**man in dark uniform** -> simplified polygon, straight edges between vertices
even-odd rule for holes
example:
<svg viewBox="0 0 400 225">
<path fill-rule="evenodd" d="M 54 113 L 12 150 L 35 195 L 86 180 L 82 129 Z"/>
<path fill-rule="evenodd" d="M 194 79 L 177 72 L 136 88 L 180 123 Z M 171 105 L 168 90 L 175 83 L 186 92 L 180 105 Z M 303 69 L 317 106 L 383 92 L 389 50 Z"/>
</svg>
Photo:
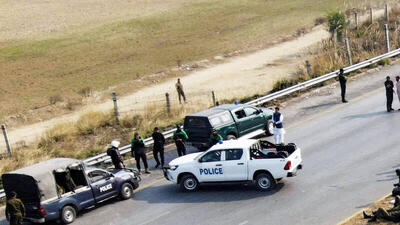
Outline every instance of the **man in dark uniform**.
<svg viewBox="0 0 400 225">
<path fill-rule="evenodd" d="M 394 89 L 393 91 L 394 85 L 392 81 L 391 81 L 389 76 L 387 76 L 386 79 L 385 83 L 384 83 L 386 91 L 387 105 L 387 112 L 390 112 L 394 110 L 392 107 L 393 97 Z"/>
<path fill-rule="evenodd" d="M 144 140 L 140 137 L 138 133 L 136 133 L 135 132 L 134 137 L 131 141 L 131 153 L 134 158 L 135 158 L 136 162 L 136 165 L 140 176 L 141 172 L 140 159 L 142 159 L 145 169 L 145 173 L 149 174 L 151 173 L 148 167 L 147 158 L 145 151 L 145 145 Z"/>
<path fill-rule="evenodd" d="M 115 140 L 111 142 L 111 146 L 107 151 L 107 155 L 111 157 L 112 162 L 114 165 L 116 170 L 117 169 L 121 169 L 125 167 L 120 153 L 118 150 L 120 143 L 120 142 Z"/>
<path fill-rule="evenodd" d="M 346 86 L 347 80 L 344 75 L 344 70 L 341 68 L 339 72 L 339 80 L 341 88 L 341 95 L 342 101 L 343 103 L 347 103 L 348 102 L 345 98 L 346 90 Z"/>
<path fill-rule="evenodd" d="M 181 156 L 186 155 L 186 151 L 185 142 L 188 138 L 188 137 L 185 131 L 181 129 L 179 125 L 176 126 L 177 130 L 175 132 L 174 131 L 173 138 L 175 142 L 177 148 L 178 156 Z"/>
<path fill-rule="evenodd" d="M 394 207 L 390 209 L 386 210 L 382 208 L 378 208 L 378 210 L 372 212 L 372 215 L 368 215 L 364 210 L 363 213 L 364 219 L 369 219 L 369 222 L 373 222 L 378 220 L 376 219 L 381 219 L 394 222 L 400 222 L 400 199 L 399 197 L 395 197 L 395 200 Z"/>
<path fill-rule="evenodd" d="M 23 220 L 23 216 L 25 216 L 25 209 L 24 205 L 21 200 L 17 198 L 17 196 L 16 192 L 12 191 L 10 194 L 10 198 L 7 202 L 6 205 L 6 209 L 5 214 L 6 212 L 6 217 L 9 218 L 10 224 L 11 225 L 22 225 Z"/>
<path fill-rule="evenodd" d="M 223 140 L 222 136 L 217 133 L 219 132 L 215 129 L 214 128 L 211 134 L 209 139 L 210 147 L 211 147 L 216 144 Z"/>
<path fill-rule="evenodd" d="M 160 131 L 158 127 L 155 127 L 152 135 L 153 141 L 154 139 L 153 152 L 154 158 L 157 164 L 156 164 L 155 168 L 157 168 L 160 166 L 160 162 L 158 156 L 159 153 L 160 155 L 161 163 L 161 167 L 165 166 L 164 165 L 164 150 L 165 138 L 161 132 L 160 134 Z"/>
</svg>

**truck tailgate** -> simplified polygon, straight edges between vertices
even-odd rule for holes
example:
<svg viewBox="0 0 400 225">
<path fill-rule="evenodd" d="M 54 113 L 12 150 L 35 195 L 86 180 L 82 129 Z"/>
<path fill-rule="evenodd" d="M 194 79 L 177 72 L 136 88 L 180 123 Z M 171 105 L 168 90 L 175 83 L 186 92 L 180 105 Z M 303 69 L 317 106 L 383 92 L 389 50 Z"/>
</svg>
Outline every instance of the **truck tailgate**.
<svg viewBox="0 0 400 225">
<path fill-rule="evenodd" d="M 288 156 L 287 161 L 288 163 L 289 161 L 291 162 L 291 166 L 290 167 L 287 171 L 290 173 L 296 173 L 297 170 L 302 163 L 301 150 L 300 148 L 296 148 L 296 149 L 292 154 Z"/>
</svg>

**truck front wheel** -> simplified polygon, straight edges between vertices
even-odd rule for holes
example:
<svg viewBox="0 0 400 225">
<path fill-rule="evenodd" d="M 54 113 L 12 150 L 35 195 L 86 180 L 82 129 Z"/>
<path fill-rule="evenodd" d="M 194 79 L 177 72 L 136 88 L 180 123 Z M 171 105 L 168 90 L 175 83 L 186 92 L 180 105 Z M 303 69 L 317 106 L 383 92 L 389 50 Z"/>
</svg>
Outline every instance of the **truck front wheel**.
<svg viewBox="0 0 400 225">
<path fill-rule="evenodd" d="M 263 191 L 269 191 L 273 189 L 276 185 L 276 181 L 275 180 L 270 174 L 266 173 L 260 173 L 262 174 L 258 174 L 255 179 L 255 183 L 258 190 Z"/>
<path fill-rule="evenodd" d="M 234 135 L 230 134 L 231 135 L 227 135 L 227 140 L 235 140 L 238 138 Z"/>
<path fill-rule="evenodd" d="M 192 192 L 197 190 L 199 185 L 197 180 L 193 175 L 187 174 L 182 177 L 180 181 L 179 186 L 180 191 Z"/>
<path fill-rule="evenodd" d="M 74 207 L 70 206 L 64 206 L 61 213 L 61 219 L 64 225 L 65 224 L 69 224 L 73 222 L 76 218 L 76 211 Z"/>
<path fill-rule="evenodd" d="M 123 200 L 126 200 L 131 198 L 133 194 L 133 189 L 132 185 L 128 183 L 125 183 L 121 186 L 120 195 Z"/>
</svg>

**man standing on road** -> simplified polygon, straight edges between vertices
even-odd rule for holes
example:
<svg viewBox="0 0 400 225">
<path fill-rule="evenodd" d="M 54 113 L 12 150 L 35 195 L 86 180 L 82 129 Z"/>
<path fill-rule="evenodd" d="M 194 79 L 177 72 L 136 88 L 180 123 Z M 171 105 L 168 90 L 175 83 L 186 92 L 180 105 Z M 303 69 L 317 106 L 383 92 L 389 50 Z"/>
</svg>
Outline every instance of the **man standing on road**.
<svg viewBox="0 0 400 225">
<path fill-rule="evenodd" d="M 6 217 L 9 218 L 10 225 L 22 225 L 23 221 L 23 216 L 25 216 L 25 209 L 24 205 L 21 200 L 17 198 L 17 196 L 16 192 L 12 191 L 10 194 L 10 198 L 7 202 L 6 204 L 6 208 L 5 213 L 6 213 Z"/>
<path fill-rule="evenodd" d="M 116 140 L 113 140 L 111 143 L 111 147 L 107 149 L 107 155 L 111 157 L 112 162 L 114 165 L 115 169 L 121 169 L 125 167 L 123 163 L 123 161 L 120 153 L 118 150 L 118 148 L 120 144 L 120 142 Z"/>
<path fill-rule="evenodd" d="M 400 76 L 396 76 L 396 85 L 397 93 L 399 101 L 400 103 Z M 399 111 L 400 109 L 400 108 L 398 109 Z"/>
<path fill-rule="evenodd" d="M 179 103 L 181 104 L 181 96 L 186 104 L 186 100 L 185 95 L 183 89 L 183 85 L 181 83 L 179 77 L 176 84 L 175 84 L 177 92 L 178 92 Z"/>
<path fill-rule="evenodd" d="M 156 164 L 155 168 L 159 168 L 160 164 L 162 168 L 164 165 L 164 149 L 165 139 L 162 133 L 160 133 L 160 131 L 158 127 L 155 127 L 152 135 L 153 141 L 154 139 L 153 152 L 154 158 L 157 164 Z M 160 163 L 158 156 L 158 154 L 160 154 L 161 162 L 161 165 Z"/>
<path fill-rule="evenodd" d="M 151 172 L 149 171 L 146 154 L 145 151 L 145 145 L 144 140 L 140 137 L 138 133 L 136 133 L 135 132 L 134 137 L 131 141 L 131 153 L 134 158 L 135 158 L 136 164 L 139 174 L 140 176 L 141 172 L 140 159 L 142 159 L 145 169 L 145 173 L 150 174 Z"/>
<path fill-rule="evenodd" d="M 285 131 L 283 127 L 283 116 L 280 112 L 280 108 L 279 107 L 275 107 L 275 111 L 273 114 L 272 119 L 274 127 L 274 140 L 275 144 L 284 144 L 284 137 Z"/>
<path fill-rule="evenodd" d="M 185 155 L 186 155 L 186 151 L 185 142 L 188 138 L 188 136 L 185 131 L 181 129 L 179 125 L 176 126 L 177 130 L 174 132 L 173 137 L 173 138 L 175 142 L 177 148 L 177 152 L 179 157 Z"/>
<path fill-rule="evenodd" d="M 393 94 L 394 90 L 393 91 L 394 85 L 392 81 L 391 81 L 389 76 L 387 76 L 386 79 L 385 83 L 384 83 L 386 91 L 387 105 L 387 112 L 393 111 L 394 109 L 392 107 L 393 98 Z"/>
<path fill-rule="evenodd" d="M 345 76 L 344 75 L 344 71 L 342 67 L 339 72 L 339 79 L 341 90 L 341 95 L 342 101 L 343 103 L 347 103 L 348 102 L 345 98 L 346 90 L 346 86 L 347 80 Z"/>
</svg>

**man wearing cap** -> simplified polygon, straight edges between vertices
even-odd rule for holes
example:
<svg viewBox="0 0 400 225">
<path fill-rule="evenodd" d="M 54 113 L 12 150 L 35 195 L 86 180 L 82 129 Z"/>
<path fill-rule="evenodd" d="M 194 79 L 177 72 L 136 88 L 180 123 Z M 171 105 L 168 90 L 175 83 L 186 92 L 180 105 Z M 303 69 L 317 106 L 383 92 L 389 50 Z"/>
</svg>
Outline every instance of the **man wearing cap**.
<svg viewBox="0 0 400 225">
<path fill-rule="evenodd" d="M 111 157 L 112 162 L 114 165 L 115 169 L 121 169 L 124 167 L 125 167 L 120 153 L 118 150 L 118 148 L 120 144 L 120 142 L 116 140 L 115 140 L 111 142 L 111 147 L 107 149 L 107 155 Z"/>
<path fill-rule="evenodd" d="M 279 107 L 275 107 L 275 111 L 273 114 L 272 119 L 274 127 L 274 140 L 275 144 L 283 144 L 284 142 L 284 137 L 285 131 L 283 127 L 283 116 L 280 112 L 280 111 Z"/>
<path fill-rule="evenodd" d="M 6 216 L 9 220 L 10 221 L 10 225 L 22 225 L 23 220 L 23 216 L 25 216 L 25 209 L 24 205 L 21 200 L 17 198 L 17 196 L 16 192 L 12 191 L 10 194 L 9 199 L 6 204 L 6 211 L 5 209 Z"/>
<path fill-rule="evenodd" d="M 216 144 L 222 141 L 223 139 L 221 135 L 219 135 L 217 130 L 215 129 L 213 129 L 209 139 L 210 147 L 211 147 Z"/>
</svg>

